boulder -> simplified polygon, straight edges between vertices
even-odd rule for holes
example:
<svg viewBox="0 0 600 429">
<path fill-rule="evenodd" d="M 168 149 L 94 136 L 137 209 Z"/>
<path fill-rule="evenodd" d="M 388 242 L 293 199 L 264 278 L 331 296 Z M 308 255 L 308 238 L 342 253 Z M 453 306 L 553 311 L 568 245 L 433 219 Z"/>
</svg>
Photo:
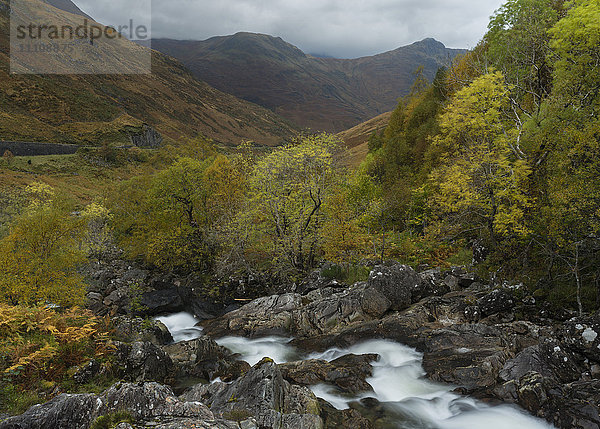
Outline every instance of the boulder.
<svg viewBox="0 0 600 429">
<path fill-rule="evenodd" d="M 125 316 L 114 317 L 113 322 L 117 335 L 123 340 L 129 342 L 139 341 L 152 343 L 159 346 L 169 344 L 173 342 L 173 337 L 163 323 L 157 320 L 149 319 L 144 319 L 140 317 L 134 318 Z"/>
<path fill-rule="evenodd" d="M 253 417 L 261 428 L 286 428 L 290 427 L 312 429 L 322 428 L 323 423 L 319 415 L 319 404 L 313 393 L 305 387 L 291 385 L 283 377 L 278 365 L 266 357 L 254 366 L 241 378 L 230 384 L 216 382 L 209 385 L 198 385 L 183 394 L 181 398 L 186 401 L 199 401 L 208 405 L 215 416 L 227 418 L 227 416 L 246 414 Z"/>
<path fill-rule="evenodd" d="M 381 265 L 375 267 L 369 275 L 368 282 L 368 286 L 378 291 L 391 302 L 391 309 L 396 310 L 402 310 L 410 306 L 412 302 L 417 302 L 422 296 L 426 286 L 421 277 L 411 268 L 405 265 L 401 265 L 385 266 Z"/>
<path fill-rule="evenodd" d="M 120 343 L 116 343 L 116 358 L 118 363 L 121 376 L 128 381 L 151 381 L 164 382 L 171 378 L 174 368 L 171 358 L 160 348 L 149 342 L 136 342 L 132 344 Z"/>
<path fill-rule="evenodd" d="M 171 289 L 165 289 L 148 291 L 142 294 L 140 300 L 141 312 L 146 315 L 151 316 L 168 313 L 175 313 L 185 310 L 184 303 L 176 287 Z"/>
<path fill-rule="evenodd" d="M 227 349 L 218 345 L 215 341 L 205 336 L 194 340 L 181 342 L 169 345 L 162 348 L 170 357 L 176 367 L 175 374 L 175 379 L 182 380 L 193 377 L 202 378 L 210 381 L 218 377 L 224 381 L 228 381 L 235 380 L 250 369 L 250 366 L 245 362 L 237 360 L 233 354 Z"/>
<path fill-rule="evenodd" d="M 372 391 L 372 387 L 365 380 L 372 375 L 372 369 L 371 362 L 377 360 L 378 356 L 373 354 L 359 356 L 350 354 L 329 362 L 322 360 L 309 360 L 279 364 L 283 377 L 291 383 L 308 386 L 324 383 L 329 383 L 335 385 L 345 392 L 353 394 L 363 392 Z"/>
</svg>

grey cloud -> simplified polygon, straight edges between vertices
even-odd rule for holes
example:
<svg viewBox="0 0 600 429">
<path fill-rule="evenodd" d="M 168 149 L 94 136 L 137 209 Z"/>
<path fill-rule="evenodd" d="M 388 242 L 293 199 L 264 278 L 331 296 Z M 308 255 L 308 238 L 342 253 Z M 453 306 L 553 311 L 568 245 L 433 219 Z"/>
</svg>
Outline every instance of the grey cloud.
<svg viewBox="0 0 600 429">
<path fill-rule="evenodd" d="M 469 48 L 475 46 L 485 32 L 490 15 L 502 4 L 501 0 L 263 0 L 155 0 L 152 6 L 152 37 L 202 40 L 217 35 L 225 35 L 243 31 L 263 33 L 279 36 L 309 53 L 325 54 L 342 58 L 348 58 L 369 55 L 393 49 L 427 37 L 433 37 L 445 43 L 448 47 Z M 132 17 L 147 14 L 149 0 L 74 0 L 80 8 L 103 23 L 114 25 Z"/>
</svg>

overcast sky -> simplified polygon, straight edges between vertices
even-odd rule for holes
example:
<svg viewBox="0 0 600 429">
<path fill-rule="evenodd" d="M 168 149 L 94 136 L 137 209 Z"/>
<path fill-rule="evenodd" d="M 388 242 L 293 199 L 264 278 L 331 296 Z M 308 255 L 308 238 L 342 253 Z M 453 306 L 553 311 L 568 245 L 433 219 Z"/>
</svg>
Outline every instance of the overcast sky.
<svg viewBox="0 0 600 429">
<path fill-rule="evenodd" d="M 503 0 L 155 0 L 152 9 L 152 37 L 203 40 L 213 36 L 233 34 L 240 31 L 263 33 L 279 36 L 308 53 L 321 54 L 342 58 L 351 58 L 384 52 L 428 37 L 432 37 L 453 48 L 473 48 L 485 33 L 489 17 L 502 4 Z M 108 25 L 118 25 L 132 18 L 139 22 L 147 20 L 150 15 L 149 0 L 73 0 L 81 9 L 102 23 Z"/>
</svg>

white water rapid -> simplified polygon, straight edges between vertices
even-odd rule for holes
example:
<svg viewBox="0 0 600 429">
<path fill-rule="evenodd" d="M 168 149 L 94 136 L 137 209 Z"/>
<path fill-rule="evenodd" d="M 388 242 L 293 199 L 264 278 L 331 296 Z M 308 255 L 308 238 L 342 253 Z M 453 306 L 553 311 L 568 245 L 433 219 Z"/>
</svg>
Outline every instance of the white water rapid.
<svg viewBox="0 0 600 429">
<path fill-rule="evenodd" d="M 452 386 L 432 382 L 425 378 L 425 373 L 421 365 L 422 355 L 415 350 L 401 344 L 385 340 L 371 340 L 353 346 L 347 349 L 330 349 L 325 352 L 302 355 L 289 344 L 290 339 L 277 337 L 250 339 L 239 337 L 227 337 L 216 341 L 221 345 L 240 355 L 242 359 L 253 365 L 260 361 L 263 357 L 271 357 L 277 364 L 302 359 L 320 359 L 331 361 L 349 353 L 358 354 L 376 354 L 380 356 L 379 360 L 373 363 L 373 375 L 366 381 L 373 387 L 373 391 L 357 396 L 345 396 L 333 386 L 323 384 L 311 387 L 316 396 L 325 400 L 338 409 L 348 409 L 350 403 L 369 397 L 375 397 L 397 423 L 397 428 L 406 429 L 551 429 L 554 427 L 544 421 L 533 417 L 518 408 L 506 405 L 490 406 L 479 401 L 452 393 Z M 192 327 L 197 322 L 190 314 L 181 313 L 159 319 L 169 328 L 176 342 L 188 339 L 195 333 L 197 337 L 201 335 L 201 329 Z M 185 327 L 185 320 L 191 323 Z"/>
<path fill-rule="evenodd" d="M 163 323 L 172 335 L 174 342 L 186 341 L 198 338 L 202 335 L 202 328 L 195 326 L 200 321 L 190 313 L 183 312 L 164 316 L 156 317 L 155 319 Z"/>
</svg>

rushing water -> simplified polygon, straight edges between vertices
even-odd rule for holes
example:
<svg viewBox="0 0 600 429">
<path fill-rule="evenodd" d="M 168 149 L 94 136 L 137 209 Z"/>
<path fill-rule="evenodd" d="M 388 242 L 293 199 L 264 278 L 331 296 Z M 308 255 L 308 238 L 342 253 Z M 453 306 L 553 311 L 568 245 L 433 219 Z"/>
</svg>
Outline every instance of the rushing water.
<svg viewBox="0 0 600 429">
<path fill-rule="evenodd" d="M 422 367 L 422 355 L 415 350 L 401 344 L 385 340 L 372 340 L 355 345 L 347 349 L 331 349 L 321 353 L 315 353 L 303 356 L 289 344 L 290 339 L 278 337 L 270 337 L 258 339 L 250 339 L 238 337 L 227 337 L 216 341 L 221 345 L 241 355 L 242 359 L 253 365 L 260 361 L 263 357 L 270 357 L 276 362 L 281 363 L 301 359 L 320 359 L 331 361 L 350 353 L 357 354 L 378 354 L 381 358 L 373 364 L 373 375 L 366 380 L 374 390 L 357 396 L 346 396 L 334 386 L 323 384 L 311 387 L 316 396 L 326 400 L 337 409 L 348 409 L 350 403 L 370 397 L 376 398 L 385 409 L 390 421 L 402 429 L 547 429 L 554 428 L 544 421 L 534 418 L 517 408 L 506 405 L 492 407 L 470 398 L 452 393 L 452 386 L 432 382 L 425 378 L 425 373 Z M 180 341 L 201 335 L 201 329 L 193 327 L 197 321 L 190 314 L 181 313 L 160 319 L 170 330 L 176 341 Z"/>
<path fill-rule="evenodd" d="M 198 324 L 199 320 L 189 313 L 182 312 L 180 313 L 172 314 L 170 315 L 157 317 L 156 320 L 158 320 L 164 324 L 172 335 L 174 342 L 188 341 L 200 337 L 202 334 L 202 328 L 195 326 Z"/>
</svg>

